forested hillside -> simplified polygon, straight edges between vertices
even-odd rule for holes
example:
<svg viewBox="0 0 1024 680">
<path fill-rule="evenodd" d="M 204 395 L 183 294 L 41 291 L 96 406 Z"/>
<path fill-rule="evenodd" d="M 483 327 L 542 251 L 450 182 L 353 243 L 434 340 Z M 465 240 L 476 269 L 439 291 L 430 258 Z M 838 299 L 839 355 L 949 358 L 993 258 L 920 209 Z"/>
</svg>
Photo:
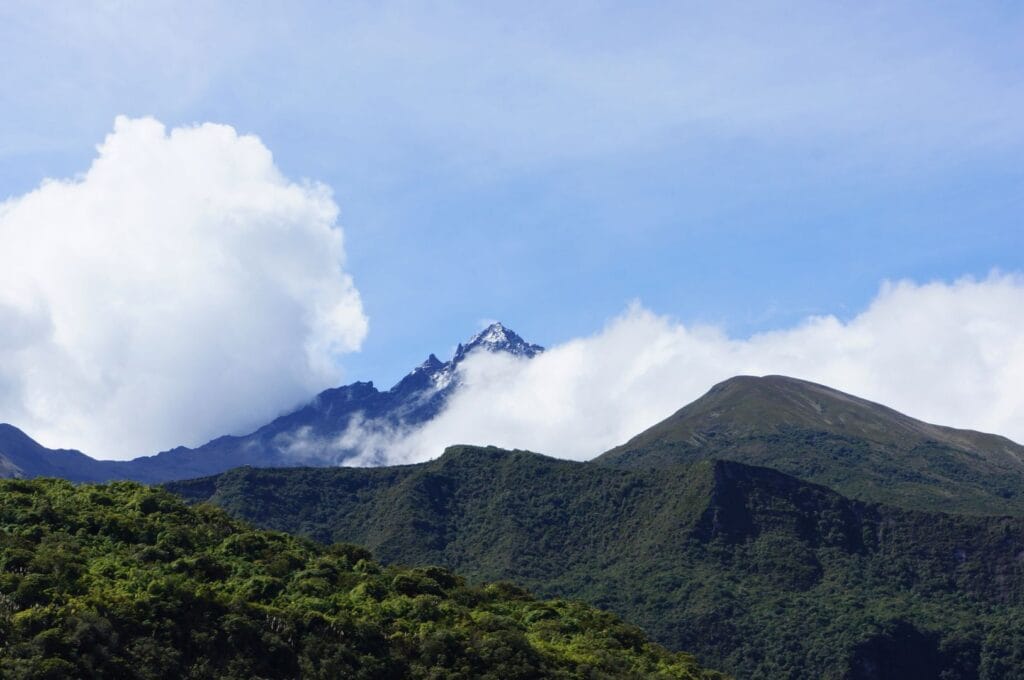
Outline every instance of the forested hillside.
<svg viewBox="0 0 1024 680">
<path fill-rule="evenodd" d="M 623 616 L 671 648 L 691 650 L 709 664 L 745 678 L 1024 678 L 1024 519 L 926 513 L 860 502 L 772 470 L 717 460 L 652 469 L 624 469 L 489 448 L 455 447 L 436 461 L 414 466 L 368 469 L 235 470 L 220 476 L 168 485 L 194 501 L 210 500 L 259 525 L 301 533 L 326 543 L 345 540 L 367 545 L 386 562 L 412 565 L 441 564 L 479 580 L 512 579 L 546 595 L 578 597 Z"/>
<path fill-rule="evenodd" d="M 471 585 L 446 569 L 382 567 L 363 549 L 347 545 L 323 546 L 281 533 L 253 529 L 210 506 L 190 508 L 172 494 L 125 481 L 96 487 L 46 479 L 0 481 L 0 678 L 149 678 L 435 678 L 638 678 L 714 679 L 720 675 L 700 668 L 692 658 L 649 643 L 638 629 L 585 605 L 563 601 L 542 601 L 509 584 Z"/>
</svg>

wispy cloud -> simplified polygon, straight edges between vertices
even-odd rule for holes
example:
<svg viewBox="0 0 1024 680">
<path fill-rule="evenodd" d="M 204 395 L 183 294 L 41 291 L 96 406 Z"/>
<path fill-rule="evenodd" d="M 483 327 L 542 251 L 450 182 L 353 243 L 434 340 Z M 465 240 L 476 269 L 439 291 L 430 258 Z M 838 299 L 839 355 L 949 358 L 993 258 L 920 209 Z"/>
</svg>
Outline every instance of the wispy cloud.
<svg viewBox="0 0 1024 680">
<path fill-rule="evenodd" d="M 19 94 L 9 102 L 13 113 L 54 98 L 77 98 L 88 108 L 132 103 L 178 116 L 196 108 L 218 110 L 227 91 L 251 123 L 265 109 L 265 121 L 299 116 L 348 146 L 362 142 L 375 148 L 379 160 L 426 148 L 455 165 L 466 163 L 474 170 L 526 167 L 671 146 L 702 145 L 717 137 L 761 144 L 806 145 L 806 150 L 886 164 L 905 155 L 943 163 L 976 151 L 997 152 L 1024 142 L 1020 32 L 1024 16 L 1016 9 L 928 3 L 720 3 L 620 5 L 520 4 L 505 9 L 491 5 L 284 5 L 251 12 L 246 5 L 198 4 L 183 12 L 178 2 L 137 9 L 119 2 L 97 7 L 23 8 L 8 13 L 9 41 L 26 55 L 44 47 L 66 77 L 41 79 L 32 60 L 0 77 L 3 90 Z"/>
</svg>

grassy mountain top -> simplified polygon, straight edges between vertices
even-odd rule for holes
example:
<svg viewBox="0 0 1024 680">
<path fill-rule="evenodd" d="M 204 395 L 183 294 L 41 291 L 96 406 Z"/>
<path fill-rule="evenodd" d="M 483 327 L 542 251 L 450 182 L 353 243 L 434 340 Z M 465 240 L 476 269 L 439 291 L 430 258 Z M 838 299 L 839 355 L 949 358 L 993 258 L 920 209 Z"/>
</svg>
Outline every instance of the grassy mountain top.
<svg viewBox="0 0 1024 680">
<path fill-rule="evenodd" d="M 323 546 L 280 533 L 253 529 L 210 506 L 190 508 L 167 492 L 125 482 L 94 486 L 51 480 L 7 480 L 0 483 L 0 676 L 7 678 L 542 678 L 717 678 L 686 655 L 669 653 L 611 615 L 574 602 L 537 600 L 507 583 L 473 587 L 446 569 L 381 567 L 365 550 L 347 545 Z"/>
<path fill-rule="evenodd" d="M 662 436 L 678 442 L 685 434 L 695 446 L 703 443 L 702 431 L 739 436 L 777 432 L 784 426 L 826 429 L 840 435 L 859 438 L 909 451 L 925 442 L 933 442 L 992 459 L 994 463 L 1014 467 L 1024 466 L 1024 448 L 1001 436 L 934 425 L 912 418 L 890 408 L 816 383 L 778 375 L 763 376 L 737 376 L 716 385 L 705 395 L 654 427 L 635 437 L 618 449 L 624 449 L 638 443 L 650 444 Z"/>
<path fill-rule="evenodd" d="M 1024 448 L 1004 437 L 928 424 L 881 405 L 821 385 L 782 376 L 752 377 L 740 376 L 716 385 L 706 395 L 624 444 L 595 459 L 595 463 L 628 467 L 655 467 L 715 458 L 774 468 L 806 480 L 826 485 L 848 496 L 920 509 L 978 514 L 1024 514 Z"/>
<path fill-rule="evenodd" d="M 527 452 L 455 446 L 439 459 L 419 465 L 372 469 L 238 469 L 216 477 L 167 485 L 193 501 L 210 500 L 262 526 L 301 533 L 324 542 L 351 541 L 367 545 L 389 563 L 445 565 L 475 580 L 512 579 L 546 595 L 581 598 L 620 615 L 672 648 L 694 650 L 702 660 L 745 678 L 932 678 L 1022 678 L 1024 649 L 1024 519 L 969 517 L 911 511 L 861 502 L 773 470 L 713 459 L 662 468 L 625 468 L 555 460 Z"/>
</svg>

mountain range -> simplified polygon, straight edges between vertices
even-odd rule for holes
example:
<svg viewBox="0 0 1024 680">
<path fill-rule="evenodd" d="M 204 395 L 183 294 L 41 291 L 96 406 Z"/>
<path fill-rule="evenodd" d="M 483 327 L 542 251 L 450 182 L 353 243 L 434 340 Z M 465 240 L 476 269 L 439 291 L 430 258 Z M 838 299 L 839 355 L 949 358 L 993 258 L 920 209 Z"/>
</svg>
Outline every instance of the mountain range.
<svg viewBox="0 0 1024 680">
<path fill-rule="evenodd" d="M 434 418 L 459 385 L 458 368 L 468 356 L 478 351 L 494 352 L 529 359 L 543 351 L 542 347 L 527 342 L 499 322 L 492 324 L 457 347 L 451 359 L 443 362 L 433 354 L 387 391 L 378 390 L 371 382 L 358 382 L 323 391 L 308 403 L 243 436 L 222 436 L 196 448 L 181 447 L 127 461 L 97 460 L 79 451 L 46 449 L 13 425 L 0 423 L 0 477 L 59 477 L 74 481 L 95 482 L 123 479 L 154 483 L 213 474 L 239 466 L 276 467 L 300 464 L 311 465 L 338 465 L 362 453 L 345 445 L 341 438 L 352 423 L 371 423 L 390 428 L 414 427 Z"/>
<path fill-rule="evenodd" d="M 657 467 L 710 459 L 721 459 L 774 468 L 804 480 L 825 485 L 849 497 L 918 509 L 983 514 L 1024 514 L 1024 448 L 1004 437 L 928 424 L 878 404 L 821 385 L 782 376 L 738 376 L 712 387 L 709 392 L 660 423 L 595 459 L 597 463 L 620 467 Z M 53 450 L 43 447 L 13 425 L 0 423 L 0 477 L 54 476 L 76 481 L 132 480 L 153 483 L 207 476 L 238 467 L 338 466 L 358 457 L 361 466 L 376 462 L 346 443 L 345 433 L 353 424 L 388 429 L 414 428 L 435 417 L 460 385 L 458 368 L 473 352 L 488 351 L 530 359 L 544 350 L 497 322 L 458 345 L 448 362 L 432 355 L 387 391 L 378 390 L 371 382 L 358 382 L 323 391 L 306 404 L 243 436 L 222 436 L 196 448 L 181 447 L 127 461 L 96 460 L 76 450 Z"/>
<path fill-rule="evenodd" d="M 260 527 L 301 535 L 324 544 L 353 543 L 368 547 L 383 563 L 414 566 L 441 565 L 477 582 L 509 579 L 543 596 L 575 598 L 619 615 L 671 649 L 695 652 L 701 662 L 744 678 L 840 678 L 852 680 L 1024 678 L 1024 448 L 1004 437 L 925 423 L 873 402 L 788 376 L 731 377 L 660 423 L 583 464 L 490 447 L 454 446 L 427 464 L 383 467 L 338 467 L 357 453 L 340 445 L 350 424 L 372 421 L 401 428 L 433 419 L 459 386 L 459 364 L 474 351 L 506 352 L 528 359 L 543 351 L 497 323 L 462 345 L 446 363 L 432 356 L 387 392 L 362 382 L 325 391 L 308 404 L 243 437 L 221 437 L 197 449 L 181 448 L 126 462 L 96 461 L 76 451 L 48 451 L 12 426 L 0 426 L 0 473 L 9 476 L 57 476 L 82 481 L 128 478 L 158 483 L 194 504 L 211 503 Z"/>
</svg>

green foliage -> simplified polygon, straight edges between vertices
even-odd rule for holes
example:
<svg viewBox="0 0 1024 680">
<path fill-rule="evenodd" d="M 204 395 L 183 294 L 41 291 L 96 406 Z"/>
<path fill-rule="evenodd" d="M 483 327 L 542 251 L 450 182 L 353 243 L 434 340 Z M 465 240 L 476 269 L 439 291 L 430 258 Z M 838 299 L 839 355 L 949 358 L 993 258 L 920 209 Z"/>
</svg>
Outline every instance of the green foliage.
<svg viewBox="0 0 1024 680">
<path fill-rule="evenodd" d="M 598 461 L 602 464 L 629 467 L 664 467 L 710 459 L 723 459 L 772 468 L 811 482 L 825 485 L 850 497 L 913 509 L 980 515 L 1024 515 L 1024 472 L 993 464 L 962 450 L 935 442 L 924 442 L 902 450 L 868 439 L 825 431 L 782 425 L 772 432 L 720 436 L 698 446 L 666 438 L 649 443 L 640 443 L 614 455 L 607 454 Z"/>
<path fill-rule="evenodd" d="M 277 532 L 255 530 L 206 504 L 191 509 L 170 493 L 130 483 L 80 487 L 58 480 L 0 481 L 0 678 L 503 678 L 717 678 L 685 654 L 673 653 L 647 641 L 639 630 L 605 613 L 573 601 L 538 601 L 520 589 L 500 584 L 478 587 L 440 567 L 405 569 L 377 565 L 365 549 L 343 544 L 325 546 Z"/>
<path fill-rule="evenodd" d="M 859 502 L 777 472 L 729 462 L 708 462 L 657 469 L 629 469 L 559 461 L 528 453 L 459 446 L 432 463 L 388 469 L 235 470 L 217 477 L 168 485 L 193 500 L 213 499 L 232 513 L 272 529 L 296 531 L 322 540 L 364 543 L 388 563 L 445 565 L 476 581 L 508 579 L 544 595 L 580 598 L 624 617 L 670 648 L 691 650 L 704 662 L 744 678 L 879 678 L 906 659 L 940 669 L 937 678 L 1024 678 L 1024 620 L 1024 519 L 1002 517 L 970 517 L 913 511 Z M 424 587 L 412 575 L 399 586 L 412 592 Z M 537 608 L 530 622 L 542 623 L 550 610 Z"/>
</svg>

